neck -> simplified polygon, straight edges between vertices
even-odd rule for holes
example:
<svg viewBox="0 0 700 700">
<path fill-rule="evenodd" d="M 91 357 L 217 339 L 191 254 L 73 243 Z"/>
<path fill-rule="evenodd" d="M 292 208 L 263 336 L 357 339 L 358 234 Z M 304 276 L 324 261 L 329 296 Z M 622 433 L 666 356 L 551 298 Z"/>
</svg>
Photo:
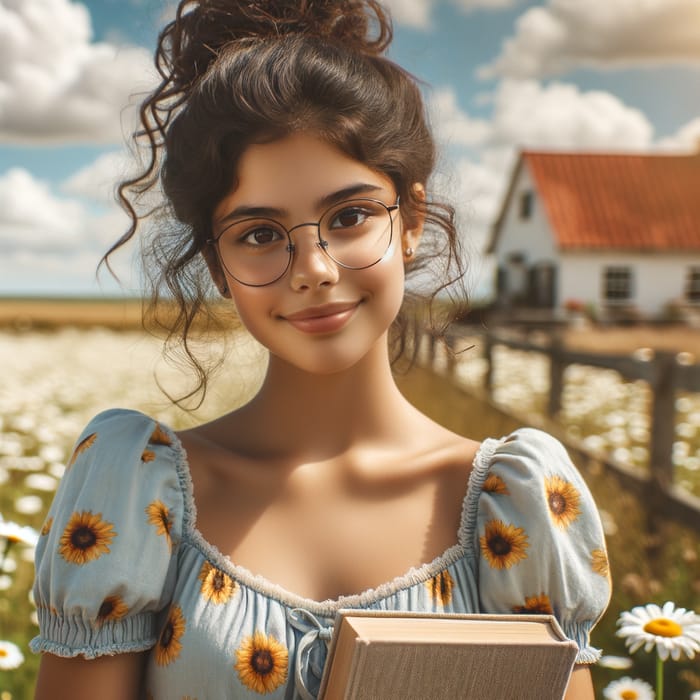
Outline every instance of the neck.
<svg viewBox="0 0 700 700">
<path fill-rule="evenodd" d="M 386 349 L 371 353 L 347 370 L 331 374 L 312 374 L 290 365 L 275 357 L 271 357 L 267 373 L 261 389 L 252 401 L 240 410 L 240 414 L 249 430 L 267 430 L 266 443 L 271 450 L 280 454 L 306 453 L 310 455 L 335 454 L 345 451 L 360 442 L 380 441 L 394 435 L 401 421 L 401 417 L 414 410 L 399 392 L 393 377 Z"/>
</svg>

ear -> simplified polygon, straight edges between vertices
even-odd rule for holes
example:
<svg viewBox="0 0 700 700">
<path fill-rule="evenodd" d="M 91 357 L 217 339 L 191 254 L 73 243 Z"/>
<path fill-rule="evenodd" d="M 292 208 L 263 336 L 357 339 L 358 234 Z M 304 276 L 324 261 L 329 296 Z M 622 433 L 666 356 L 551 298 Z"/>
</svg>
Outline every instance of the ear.
<svg viewBox="0 0 700 700">
<path fill-rule="evenodd" d="M 422 236 L 426 213 L 421 209 L 416 211 L 413 215 L 410 226 L 405 224 L 402 233 L 402 247 L 404 262 L 407 263 L 414 257 L 419 245 Z M 426 196 L 425 189 L 422 183 L 414 183 L 412 187 L 413 193 L 417 199 L 424 203 Z"/>
<path fill-rule="evenodd" d="M 214 245 L 210 243 L 206 243 L 201 253 L 206 263 L 213 281 L 222 296 L 229 299 L 231 296 L 225 274 L 222 268 Z"/>
</svg>

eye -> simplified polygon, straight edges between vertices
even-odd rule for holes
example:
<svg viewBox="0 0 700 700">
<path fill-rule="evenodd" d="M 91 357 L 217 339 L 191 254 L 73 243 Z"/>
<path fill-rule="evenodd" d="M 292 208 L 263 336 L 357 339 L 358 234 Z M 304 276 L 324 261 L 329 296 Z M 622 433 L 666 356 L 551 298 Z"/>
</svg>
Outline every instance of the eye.
<svg viewBox="0 0 700 700">
<path fill-rule="evenodd" d="M 269 245 L 275 243 L 284 239 L 284 235 L 273 227 L 264 225 L 258 226 L 252 229 L 249 229 L 241 234 L 238 239 L 242 243 L 254 247 L 259 247 Z"/>
<path fill-rule="evenodd" d="M 331 229 L 356 227 L 364 224 L 371 215 L 371 211 L 361 206 L 351 206 L 342 209 L 333 215 L 329 223 Z"/>
</svg>

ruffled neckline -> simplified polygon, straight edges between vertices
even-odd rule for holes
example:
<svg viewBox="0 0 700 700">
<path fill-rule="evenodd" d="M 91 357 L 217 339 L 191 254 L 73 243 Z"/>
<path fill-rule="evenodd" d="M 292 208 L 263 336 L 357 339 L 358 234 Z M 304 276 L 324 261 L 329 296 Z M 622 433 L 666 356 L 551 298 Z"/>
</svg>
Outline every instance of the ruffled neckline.
<svg viewBox="0 0 700 700">
<path fill-rule="evenodd" d="M 332 618 L 338 610 L 345 608 L 367 608 L 419 583 L 424 583 L 442 572 L 457 561 L 471 554 L 479 499 L 484 481 L 496 450 L 503 440 L 489 438 L 483 441 L 474 458 L 466 492 L 463 500 L 456 542 L 431 561 L 415 567 L 387 582 L 357 593 L 319 601 L 297 594 L 234 562 L 204 537 L 197 527 L 197 512 L 187 452 L 172 428 L 161 425 L 171 439 L 171 448 L 174 452 L 178 477 L 184 499 L 183 538 L 192 543 L 206 558 L 210 563 L 228 575 L 238 583 L 259 594 L 291 608 L 303 608 L 316 615 Z"/>
</svg>

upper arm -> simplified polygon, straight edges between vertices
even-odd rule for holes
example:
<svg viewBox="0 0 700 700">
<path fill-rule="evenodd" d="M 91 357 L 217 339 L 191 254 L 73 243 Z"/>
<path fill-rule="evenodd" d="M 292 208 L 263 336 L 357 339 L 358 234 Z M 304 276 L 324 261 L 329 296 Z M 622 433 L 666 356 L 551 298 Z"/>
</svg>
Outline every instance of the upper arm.
<svg viewBox="0 0 700 700">
<path fill-rule="evenodd" d="M 98 697 L 102 700 L 136 700 L 140 697 L 139 690 L 147 656 L 147 652 L 103 656 L 95 659 L 87 660 L 83 657 L 65 658 L 46 653 L 42 656 L 35 691 L 35 700 L 93 700 Z"/>
</svg>

